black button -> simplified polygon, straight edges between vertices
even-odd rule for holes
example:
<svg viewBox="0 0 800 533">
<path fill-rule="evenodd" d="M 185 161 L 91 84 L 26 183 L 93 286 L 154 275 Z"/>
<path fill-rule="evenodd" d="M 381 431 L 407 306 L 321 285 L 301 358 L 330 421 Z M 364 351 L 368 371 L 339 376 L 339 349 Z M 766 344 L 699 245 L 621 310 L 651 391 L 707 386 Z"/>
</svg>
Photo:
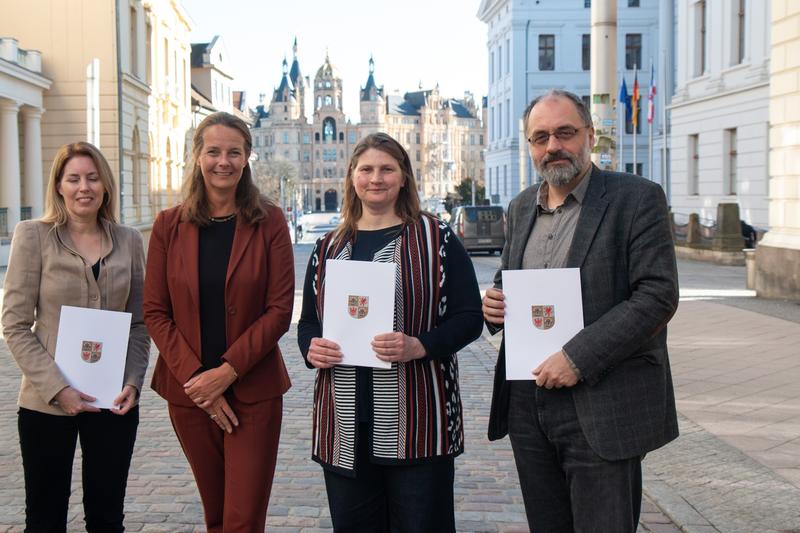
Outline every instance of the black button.
<svg viewBox="0 0 800 533">
<path fill-rule="evenodd" d="M 549 234 L 548 237 L 549 240 L 551 240 L 555 237 L 554 236 L 553 234 Z"/>
<path fill-rule="evenodd" d="M 546 262 L 544 265 L 544 268 L 548 268 L 549 267 L 549 263 Z"/>
</svg>

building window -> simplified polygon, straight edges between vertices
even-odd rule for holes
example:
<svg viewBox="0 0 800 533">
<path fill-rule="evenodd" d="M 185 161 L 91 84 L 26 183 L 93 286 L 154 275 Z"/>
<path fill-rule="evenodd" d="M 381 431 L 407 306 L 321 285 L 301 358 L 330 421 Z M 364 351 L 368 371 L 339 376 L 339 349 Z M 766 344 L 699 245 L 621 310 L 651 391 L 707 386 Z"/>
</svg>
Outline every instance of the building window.
<svg viewBox="0 0 800 533">
<path fill-rule="evenodd" d="M 737 195 L 737 189 L 737 131 L 736 127 L 731 129 L 725 130 L 725 143 L 727 150 L 727 169 L 726 190 L 723 192 L 728 195 Z"/>
<path fill-rule="evenodd" d="M 415 144 L 420 144 L 420 139 L 421 141 L 420 134 L 421 133 L 416 133 L 415 136 Z"/>
<path fill-rule="evenodd" d="M 699 135 L 694 134 L 689 136 L 688 143 L 688 172 L 687 195 L 699 195 Z"/>
<path fill-rule="evenodd" d="M 591 38 L 591 34 L 582 34 L 582 70 L 590 70 L 591 62 L 590 48 Z"/>
<path fill-rule="evenodd" d="M 350 133 L 349 131 L 349 143 L 351 144 L 355 144 L 357 141 L 357 135 L 355 131 L 351 131 Z"/>
<path fill-rule="evenodd" d="M 641 122 L 641 104 L 642 100 L 641 99 L 637 101 L 636 108 L 633 112 L 636 113 L 637 124 L 636 125 L 636 135 L 641 133 L 642 120 Z M 633 123 L 632 119 L 630 120 L 626 120 L 625 130 L 626 134 L 633 134 Z"/>
<path fill-rule="evenodd" d="M 419 150 L 416 150 L 415 159 L 418 162 L 422 161 L 421 160 L 421 155 Z"/>
<path fill-rule="evenodd" d="M 555 52 L 555 36 L 551 34 L 539 35 L 539 71 L 545 71 L 554 70 L 555 58 L 554 60 Z"/>
<path fill-rule="evenodd" d="M 497 121 L 497 127 L 496 136 L 498 139 L 502 138 L 502 122 L 503 108 L 503 104 L 499 102 L 498 106 Z"/>
<path fill-rule="evenodd" d="M 492 84 L 495 80 L 494 78 L 495 66 L 495 57 L 494 52 L 493 50 L 490 54 L 490 81 Z"/>
<path fill-rule="evenodd" d="M 630 7 L 640 7 L 640 0 L 628 0 L 627 4 L 629 8 Z"/>
<path fill-rule="evenodd" d="M 310 160 L 310 152 L 306 150 L 304 151 L 303 152 L 303 161 L 305 162 L 309 162 Z"/>
<path fill-rule="evenodd" d="M 308 133 L 303 133 L 303 144 L 310 144 L 310 134 Z"/>
<path fill-rule="evenodd" d="M 134 7 L 130 7 L 130 73 L 134 76 L 138 77 L 138 43 L 137 20 L 137 12 Z"/>
<path fill-rule="evenodd" d="M 152 49 L 151 45 L 152 39 L 152 26 L 148 21 L 146 24 L 146 30 L 145 34 L 146 38 L 145 43 L 145 70 L 146 68 L 145 76 L 147 84 L 151 86 L 152 80 L 152 75 L 151 71 L 152 67 L 152 57 L 151 59 Z"/>
<path fill-rule="evenodd" d="M 30 206 L 22 206 L 20 212 L 20 221 L 29 220 L 32 218 L 32 207 Z"/>
<path fill-rule="evenodd" d="M 3 236 L 9 235 L 8 220 L 8 208 L 4 207 L 0 209 L 0 235 L 5 235 Z"/>
<path fill-rule="evenodd" d="M 507 99 L 506 102 L 506 137 L 510 137 L 511 133 L 510 132 L 510 122 L 511 124 L 510 115 L 510 99 Z"/>
<path fill-rule="evenodd" d="M 289 144 L 289 134 L 288 132 L 284 132 L 283 135 L 283 144 Z"/>
<path fill-rule="evenodd" d="M 497 75 L 498 79 L 502 77 L 502 50 L 503 50 L 502 46 L 498 47 L 497 67 L 498 67 L 497 71 Z"/>
<path fill-rule="evenodd" d="M 700 76 L 706 72 L 707 38 L 707 12 L 705 0 L 699 0 L 695 5 L 695 18 L 694 22 L 695 26 L 695 41 L 694 76 Z"/>
<path fill-rule="evenodd" d="M 639 176 L 643 176 L 642 175 L 643 168 L 642 163 L 638 163 L 637 162 L 635 171 L 632 163 L 626 163 L 625 166 L 625 172 L 626 172 L 630 174 L 634 174 Z"/>
<path fill-rule="evenodd" d="M 503 165 L 503 195 L 506 196 L 508 195 L 508 182 L 507 169 L 507 165 Z"/>
<path fill-rule="evenodd" d="M 638 34 L 626 34 L 625 39 L 625 55 L 626 69 L 631 70 L 643 67 L 642 66 L 641 59 L 641 53 L 642 35 L 637 33 Z"/>
<path fill-rule="evenodd" d="M 510 40 L 506 38 L 506 54 L 505 58 L 506 66 L 506 74 L 510 74 Z"/>
<path fill-rule="evenodd" d="M 591 0 L 584 0 L 584 8 L 591 8 Z"/>
<path fill-rule="evenodd" d="M 590 96 L 588 95 L 584 95 L 580 97 L 587 111 L 591 111 L 590 102 Z"/>
<path fill-rule="evenodd" d="M 746 0 L 734 0 L 733 4 L 735 8 L 733 26 L 734 30 L 731 63 L 733 65 L 740 64 L 744 61 L 745 53 L 745 16 Z"/>
</svg>

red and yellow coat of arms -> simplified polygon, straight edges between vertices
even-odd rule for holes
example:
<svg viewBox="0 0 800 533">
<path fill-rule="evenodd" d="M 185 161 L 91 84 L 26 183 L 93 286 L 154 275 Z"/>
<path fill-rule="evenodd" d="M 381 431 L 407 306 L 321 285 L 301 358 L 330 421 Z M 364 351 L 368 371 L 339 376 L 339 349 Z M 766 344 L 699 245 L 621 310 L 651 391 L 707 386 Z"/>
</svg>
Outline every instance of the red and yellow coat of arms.
<svg viewBox="0 0 800 533">
<path fill-rule="evenodd" d="M 554 305 L 533 305 L 531 308 L 533 325 L 538 329 L 547 330 L 554 326 L 555 322 Z"/>
<path fill-rule="evenodd" d="M 348 312 L 350 316 L 356 319 L 361 319 L 367 316 L 369 309 L 369 296 L 349 295 L 348 298 Z"/>
<path fill-rule="evenodd" d="M 102 356 L 102 342 L 90 341 L 82 341 L 82 346 L 81 357 L 84 362 L 90 363 L 94 363 L 100 360 Z"/>
</svg>

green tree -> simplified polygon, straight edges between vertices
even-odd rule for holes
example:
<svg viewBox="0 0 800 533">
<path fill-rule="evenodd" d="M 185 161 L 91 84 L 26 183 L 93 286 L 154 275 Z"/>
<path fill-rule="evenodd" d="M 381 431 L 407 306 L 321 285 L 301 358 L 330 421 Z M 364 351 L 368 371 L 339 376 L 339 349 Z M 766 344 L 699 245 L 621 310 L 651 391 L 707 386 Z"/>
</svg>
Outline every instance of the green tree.
<svg viewBox="0 0 800 533">
<path fill-rule="evenodd" d="M 472 178 L 464 178 L 455 188 L 455 193 L 461 197 L 461 200 L 457 202 L 453 201 L 447 208 L 452 212 L 452 208 L 458 205 L 471 205 L 472 201 Z M 476 182 L 475 191 L 475 204 L 479 205 L 483 204 L 485 197 L 485 188 L 483 184 L 479 182 Z"/>
</svg>

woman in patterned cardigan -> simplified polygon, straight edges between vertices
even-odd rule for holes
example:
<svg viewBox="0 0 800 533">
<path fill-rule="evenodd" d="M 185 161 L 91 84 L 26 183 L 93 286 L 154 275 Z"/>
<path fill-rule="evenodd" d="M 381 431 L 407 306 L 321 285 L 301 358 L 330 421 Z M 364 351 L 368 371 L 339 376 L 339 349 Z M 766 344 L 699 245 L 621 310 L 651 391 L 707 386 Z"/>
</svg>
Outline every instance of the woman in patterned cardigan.
<svg viewBox="0 0 800 533">
<path fill-rule="evenodd" d="M 305 279 L 302 314 L 298 326 L 299 345 L 308 367 L 318 369 L 314 393 L 313 432 L 313 459 L 323 466 L 334 531 L 455 531 L 453 497 L 454 457 L 463 452 L 463 424 L 456 352 L 481 335 L 482 321 L 479 292 L 472 264 L 464 248 L 446 224 L 421 210 L 409 155 L 399 143 L 386 134 L 376 132 L 359 141 L 351 158 L 346 179 L 341 223 L 337 229 L 318 240 L 310 259 Z M 371 348 L 379 359 L 392 363 L 391 370 L 339 365 L 343 357 L 337 344 L 321 337 L 326 259 L 392 262 L 396 264 L 394 331 L 374 337 Z"/>
</svg>

